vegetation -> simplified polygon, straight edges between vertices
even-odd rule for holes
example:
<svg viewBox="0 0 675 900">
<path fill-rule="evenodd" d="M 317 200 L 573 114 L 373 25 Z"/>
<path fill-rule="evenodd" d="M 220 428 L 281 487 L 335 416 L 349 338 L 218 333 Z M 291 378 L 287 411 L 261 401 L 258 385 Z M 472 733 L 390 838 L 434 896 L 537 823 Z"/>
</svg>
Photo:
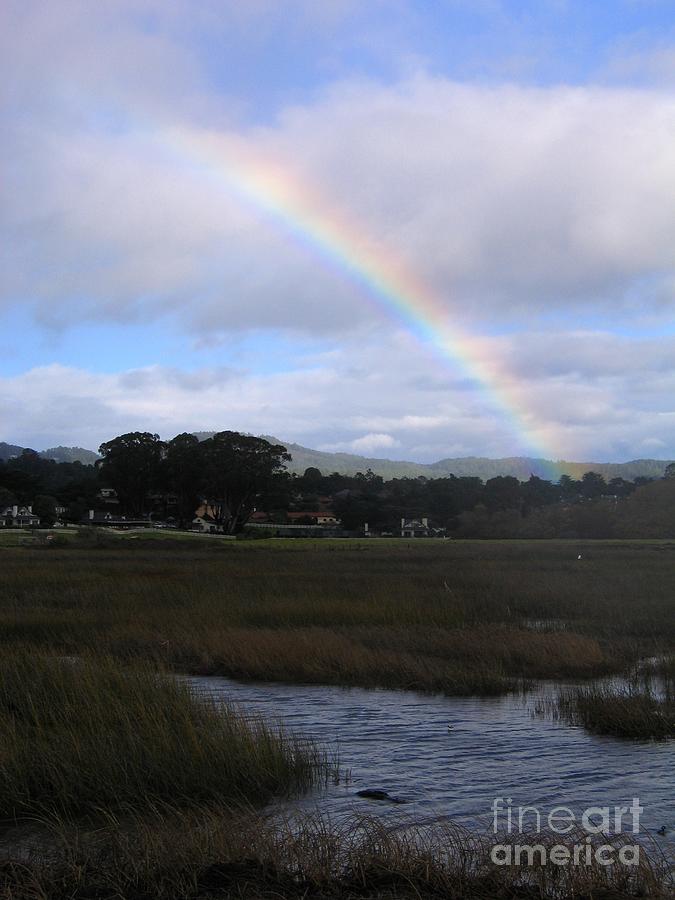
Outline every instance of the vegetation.
<svg viewBox="0 0 675 900">
<path fill-rule="evenodd" d="M 100 898 L 333 897 L 554 898 L 668 896 L 667 871 L 643 853 L 640 866 L 525 867 L 492 865 L 486 839 L 451 827 L 391 828 L 372 818 L 335 825 L 320 819 L 284 821 L 253 816 L 248 807 L 305 789 L 337 774 L 333 763 L 312 746 L 197 696 L 169 672 L 222 673 L 240 677 L 386 686 L 459 693 L 500 693 L 534 677 L 583 678 L 627 670 L 643 657 L 653 659 L 640 670 L 643 680 L 664 677 L 675 645 L 672 545 L 661 542 L 481 542 L 405 540 L 234 541 L 191 535 L 113 533 L 84 528 L 72 537 L 29 539 L 22 532 L 0 535 L 3 576 L 0 597 L 0 816 L 5 817 L 5 859 L 0 865 L 0 896 L 13 900 Z M 30 830 L 10 824 L 28 817 Z"/>
<path fill-rule="evenodd" d="M 595 733 L 635 739 L 665 739 L 675 737 L 675 700 L 669 692 L 665 697 L 660 697 L 649 691 L 622 689 L 603 686 L 589 686 L 561 692 L 554 701 L 539 704 L 538 711 L 564 720 L 573 725 L 580 725 Z"/>
<path fill-rule="evenodd" d="M 115 819 L 93 833 L 57 821 L 37 851 L 8 859 L 0 868 L 0 895 L 15 900 L 88 900 L 93 897 L 133 898 L 137 900 L 208 900 L 212 898 L 353 898 L 448 898 L 452 900 L 510 900 L 514 898 L 626 900 L 639 897 L 662 898 L 671 897 L 672 881 L 664 861 L 642 849 L 638 867 L 600 865 L 593 858 L 590 865 L 495 866 L 490 859 L 490 841 L 451 825 L 401 828 L 370 817 L 335 824 L 318 817 L 287 820 L 224 816 L 215 809 L 176 810 L 166 806 L 126 820 L 123 828 Z M 534 842 L 546 848 L 583 842 L 585 834 L 571 835 L 537 835 Z M 596 843 L 616 846 L 616 853 L 624 841 L 596 835 Z"/>
<path fill-rule="evenodd" d="M 193 695 L 186 684 L 149 667 L 120 668 L 111 659 L 82 657 L 68 659 L 17 650 L 3 653 L 0 672 L 0 819 L 16 819 L 45 814 L 67 816 L 101 811 L 144 809 L 158 803 L 211 803 L 231 806 L 263 803 L 273 796 L 305 790 L 333 773 L 329 760 L 309 744 L 301 745 L 277 729 L 257 721 L 246 721 L 241 714 Z"/>
<path fill-rule="evenodd" d="M 124 661 L 153 660 L 181 672 L 225 674 L 242 678 L 366 685 L 459 693 L 498 693 L 516 688 L 521 678 L 587 678 L 626 670 L 639 659 L 671 652 L 675 644 L 675 618 L 672 614 L 674 545 L 624 542 L 569 545 L 565 542 L 341 541 L 227 541 L 189 536 L 182 540 L 138 535 L 118 536 L 86 529 L 67 546 L 9 546 L 0 551 L 3 567 L 0 631 L 5 646 L 26 645 L 58 655 L 75 655 L 93 650 Z"/>
<path fill-rule="evenodd" d="M 51 526 L 57 517 L 69 522 L 87 521 L 87 511 L 94 508 L 118 518 L 163 520 L 180 527 L 189 527 L 198 508 L 209 515 L 214 530 L 239 534 L 255 509 L 269 523 L 284 525 L 290 513 L 298 523 L 302 513 L 335 515 L 346 532 L 362 533 L 367 522 L 371 533 L 399 534 L 401 519 L 427 519 L 432 533 L 484 539 L 675 537 L 675 463 L 665 467 L 663 477 L 655 481 L 640 476 L 631 482 L 618 475 L 606 480 L 599 472 L 587 471 L 577 480 L 566 474 L 555 484 L 533 475 L 522 481 L 512 476 L 496 475 L 485 480 L 467 475 L 384 480 L 370 470 L 349 477 L 334 472 L 328 476 L 310 465 L 301 476 L 287 471 L 292 459 L 284 446 L 259 438 L 225 430 L 203 438 L 185 432 L 166 442 L 147 432 L 129 432 L 102 444 L 96 466 L 49 460 L 29 449 L 0 464 L 0 505 L 32 504 L 43 525 Z"/>
</svg>

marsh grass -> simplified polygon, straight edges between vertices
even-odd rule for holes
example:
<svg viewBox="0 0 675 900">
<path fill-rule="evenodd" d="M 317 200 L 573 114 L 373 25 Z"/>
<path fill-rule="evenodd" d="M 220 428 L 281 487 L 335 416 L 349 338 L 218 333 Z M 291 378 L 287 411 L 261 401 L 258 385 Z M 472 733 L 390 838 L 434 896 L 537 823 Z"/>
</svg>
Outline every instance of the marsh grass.
<svg viewBox="0 0 675 900">
<path fill-rule="evenodd" d="M 495 694 L 518 689 L 525 678 L 585 679 L 628 670 L 641 657 L 667 653 L 675 646 L 675 572 L 669 552 L 654 553 L 650 542 L 600 542 L 588 546 L 570 542 L 350 541 L 319 540 L 228 542 L 193 536 L 181 540 L 153 535 L 129 537 L 92 532 L 90 547 L 73 538 L 67 548 L 8 547 L 0 555 L 3 571 L 0 593 L 0 631 L 4 645 L 22 644 L 62 655 L 93 650 L 125 661 L 148 660 L 185 672 L 229 675 L 242 678 L 350 684 L 460 693 Z"/>
<path fill-rule="evenodd" d="M 556 699 L 539 701 L 535 708 L 537 713 L 560 719 L 572 725 L 579 725 L 594 733 L 634 739 L 650 739 L 663 740 L 675 737 L 675 701 L 671 695 L 659 696 L 646 689 L 619 688 L 608 686 L 586 686 L 560 692 Z"/>
<path fill-rule="evenodd" d="M 61 821 L 49 825 L 50 836 L 36 852 L 8 858 L 0 867 L 0 895 L 14 900 L 98 898 L 124 898 L 170 900 L 224 897 L 255 898 L 345 898 L 444 897 L 453 900 L 507 900 L 533 898 L 541 900 L 572 900 L 671 896 L 672 881 L 659 855 L 641 850 L 639 866 L 533 866 L 494 866 L 489 855 L 495 836 L 475 835 L 452 823 L 418 827 L 367 817 L 347 820 L 338 824 L 318 816 L 289 819 L 223 816 L 222 812 L 202 807 L 182 810 L 160 806 L 121 822 L 111 818 L 94 833 Z M 550 846 L 584 841 L 585 834 L 573 835 L 529 835 L 527 842 Z M 613 840 L 598 835 L 598 842 L 622 844 L 622 835 Z"/>
<path fill-rule="evenodd" d="M 92 813 L 102 809 L 146 807 L 157 801 L 235 804 L 260 804 L 275 796 L 305 790 L 335 774 L 335 765 L 313 745 L 296 741 L 270 725 L 244 719 L 240 713 L 191 694 L 189 686 L 148 666 L 121 668 L 114 660 L 84 658 L 69 660 L 16 651 L 4 655 L 0 663 L 0 817 L 8 819 L 39 815 L 49 810 L 63 815 Z"/>
</svg>

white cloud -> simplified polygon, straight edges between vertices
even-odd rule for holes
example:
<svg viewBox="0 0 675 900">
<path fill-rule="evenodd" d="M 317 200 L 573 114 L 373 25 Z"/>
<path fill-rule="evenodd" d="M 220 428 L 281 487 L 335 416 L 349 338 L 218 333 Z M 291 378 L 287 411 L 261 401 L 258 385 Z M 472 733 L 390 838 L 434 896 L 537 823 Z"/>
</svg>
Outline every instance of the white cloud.
<svg viewBox="0 0 675 900">
<path fill-rule="evenodd" d="M 348 343 L 315 367 L 258 375 L 229 368 L 202 368 L 189 373 L 161 365 L 107 375 L 56 365 L 34 369 L 10 378 L 0 378 L 0 419 L 4 424 L 2 439 L 41 448 L 61 443 L 95 447 L 113 435 L 132 430 L 150 430 L 168 438 L 185 430 L 231 429 L 275 436 L 309 446 L 391 458 L 433 460 L 455 455 L 541 455 L 586 461 L 616 460 L 647 455 L 675 458 L 675 360 L 668 371 L 662 363 L 673 347 L 673 339 L 652 340 L 636 346 L 624 373 L 615 370 L 613 358 L 627 354 L 625 339 L 605 337 L 592 369 L 590 360 L 582 377 L 576 370 L 579 362 L 571 355 L 568 370 L 563 369 L 568 337 L 562 333 L 549 343 L 553 374 L 541 371 L 509 398 L 520 419 L 500 409 L 487 392 L 469 389 L 439 368 L 437 361 L 420 353 L 412 358 L 400 344 L 386 336 L 377 341 Z M 493 354 L 507 358 L 525 348 L 523 337 L 495 341 Z M 360 367 L 364 353 L 369 361 L 369 376 L 364 378 Z M 445 378 L 445 390 L 438 391 L 434 378 Z M 531 424 L 531 439 L 523 437 L 524 422 Z"/>
<path fill-rule="evenodd" d="M 332 444 L 325 444 L 321 445 L 320 449 L 333 451 L 344 451 L 362 455 L 372 455 L 382 451 L 388 451 L 396 447 L 400 447 L 401 443 L 389 434 L 381 433 L 369 433 L 347 442 L 340 442 Z"/>
<path fill-rule="evenodd" d="M 674 265 L 675 95 L 658 91 L 581 87 L 473 86 L 421 75 L 387 87 L 369 82 L 341 83 L 313 101 L 283 109 L 272 127 L 235 127 L 230 99 L 210 92 L 194 46 L 179 42 L 174 25 L 155 32 L 132 27 L 133 17 L 107 35 L 105 13 L 88 20 L 78 3 L 66 3 L 64 12 L 31 19 L 8 49 L 17 106 L 10 104 L 0 164 L 8 184 L 0 226 L 4 248 L 2 303 L 32 305 L 43 323 L 62 326 L 83 319 L 126 321 L 173 315 L 197 335 L 243 328 L 275 327 L 312 333 L 348 331 L 395 314 L 391 307 L 375 304 L 340 264 L 241 197 L 218 169 L 205 169 L 201 157 L 177 148 L 169 137 L 174 127 L 200 145 L 206 132 L 243 141 L 243 147 L 323 194 L 322 208 L 330 220 L 343 214 L 380 246 L 380 251 L 431 285 L 450 315 L 459 323 L 498 318 L 521 327 L 558 309 L 630 319 L 636 316 L 672 317 Z M 363 253 L 348 227 L 335 258 Z M 125 64 L 126 58 L 150 60 L 142 67 Z M 85 48 L 72 61 L 72 46 Z M 302 214 L 290 214 L 295 228 Z"/>
<path fill-rule="evenodd" d="M 104 375 L 64 366 L 37 368 L 1 382 L 0 409 L 9 439 L 40 445 L 62 442 L 93 446 L 117 432 L 147 427 L 165 434 L 189 428 L 230 427 L 364 452 L 433 457 L 528 451 L 521 433 L 566 457 L 614 457 L 675 450 L 672 400 L 675 390 L 675 348 L 672 338 L 621 338 L 611 331 L 671 325 L 675 303 L 675 92 L 657 88 L 473 85 L 418 73 L 386 85 L 370 80 L 341 81 L 310 96 L 306 91 L 253 125 L 240 63 L 264 59 L 282 15 L 274 2 L 123 0 L 43 2 L 8 0 L 0 46 L 4 92 L 0 173 L 5 187 L 0 215 L 0 308 L 31 310 L 43 328 L 67 328 L 82 321 L 150 324 L 169 317 L 190 344 L 212 347 L 236 330 L 330 337 L 331 346 L 283 372 L 265 375 L 207 366 L 188 374 L 166 365 Z M 492 375 L 485 387 L 432 360 L 401 332 L 394 305 L 374 298 L 368 284 L 381 268 L 358 277 L 365 243 L 435 291 L 438 309 L 467 330 L 490 331 L 479 346 Z M 202 147 L 207 139 L 236 141 L 244 153 L 297 178 L 331 221 L 349 220 L 337 249 L 307 238 L 305 221 L 296 209 L 286 224 L 228 181 L 228 156 L 212 167 L 171 137 L 178 133 Z M 297 38 L 340 27 L 363 8 L 354 0 L 294 0 L 285 38 L 297 27 Z M 240 53 L 238 75 L 216 64 L 214 48 Z M 665 45 L 651 61 L 660 71 L 671 67 L 671 49 Z M 415 313 L 419 292 L 400 299 Z M 325 60 L 326 71 L 342 71 L 337 57 Z M 381 39 L 400 40 L 395 28 Z M 493 402 L 500 393 L 507 412 Z"/>
</svg>

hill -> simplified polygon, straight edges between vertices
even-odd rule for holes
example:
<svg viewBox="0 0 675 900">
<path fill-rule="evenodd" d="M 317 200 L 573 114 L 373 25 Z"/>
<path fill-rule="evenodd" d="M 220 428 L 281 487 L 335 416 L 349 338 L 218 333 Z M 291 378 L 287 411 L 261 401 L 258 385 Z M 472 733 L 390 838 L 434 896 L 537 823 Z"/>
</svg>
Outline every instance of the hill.
<svg viewBox="0 0 675 900">
<path fill-rule="evenodd" d="M 99 458 L 99 454 L 93 451 L 78 447 L 69 447 L 59 446 L 40 451 L 40 456 L 47 459 L 53 459 L 58 462 L 80 462 L 87 465 L 93 465 Z"/>
<path fill-rule="evenodd" d="M 5 461 L 9 459 L 20 455 L 24 448 L 16 445 L 12 445 L 5 442 L 0 442 L 0 460 Z"/>
<path fill-rule="evenodd" d="M 39 455 L 43 458 L 48 459 L 52 459 L 58 462 L 74 462 L 78 461 L 86 465 L 93 465 L 99 457 L 97 453 L 93 451 L 78 447 L 67 447 L 60 446 L 39 451 Z M 19 457 L 25 448 L 18 445 L 14 445 L 4 442 L 0 442 L 0 460 L 5 461 L 14 457 Z"/>
<path fill-rule="evenodd" d="M 346 475 L 354 475 L 369 469 L 386 480 L 403 477 L 418 477 L 437 478 L 451 475 L 480 477 L 483 481 L 498 476 L 510 475 L 524 481 L 534 474 L 550 480 L 552 471 L 556 472 L 555 479 L 562 473 L 578 479 L 587 471 L 597 472 L 607 480 L 618 476 L 630 481 L 638 477 L 660 478 L 670 460 L 640 459 L 619 463 L 553 461 L 527 457 L 511 457 L 496 459 L 481 457 L 446 458 L 433 463 L 423 463 L 375 458 L 340 452 L 319 451 L 268 435 L 261 435 L 271 442 L 284 445 L 292 456 L 292 462 L 287 466 L 291 472 L 301 474 L 309 467 L 316 467 L 324 474 L 335 472 Z M 62 462 L 78 461 L 92 466 L 98 458 L 98 454 L 85 448 L 60 446 L 40 451 L 41 457 Z M 0 461 L 22 454 L 23 447 L 0 441 Z M 211 437 L 215 432 L 195 432 L 200 441 Z"/>
<path fill-rule="evenodd" d="M 379 459 L 341 452 L 319 451 L 269 435 L 261 435 L 270 442 L 284 445 L 292 456 L 292 460 L 288 467 L 291 472 L 301 474 L 309 467 L 316 467 L 324 474 L 335 472 L 346 475 L 353 475 L 370 470 L 386 479 L 402 477 L 421 477 L 436 478 L 450 476 L 474 476 L 486 480 L 492 477 L 510 475 L 524 482 L 532 473 L 548 479 L 552 470 L 579 479 L 587 471 L 597 472 L 608 480 L 615 477 L 621 477 L 630 481 L 637 477 L 661 478 L 670 460 L 641 459 L 618 463 L 552 461 L 544 459 L 525 457 L 511 457 L 495 459 L 480 457 L 447 458 L 433 463 L 419 463 L 401 460 Z M 209 438 L 215 432 L 195 432 L 200 441 Z"/>
</svg>

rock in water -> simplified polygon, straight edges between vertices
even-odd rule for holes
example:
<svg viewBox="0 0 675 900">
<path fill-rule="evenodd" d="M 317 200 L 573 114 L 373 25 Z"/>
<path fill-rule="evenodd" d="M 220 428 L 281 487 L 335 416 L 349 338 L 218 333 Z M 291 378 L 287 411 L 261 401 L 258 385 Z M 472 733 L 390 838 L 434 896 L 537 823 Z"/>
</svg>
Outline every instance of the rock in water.
<svg viewBox="0 0 675 900">
<path fill-rule="evenodd" d="M 383 801 L 387 801 L 391 803 L 400 804 L 405 803 L 406 801 L 390 795 L 386 791 L 379 789 L 365 789 L 356 792 L 356 795 L 363 798 Z"/>
</svg>

